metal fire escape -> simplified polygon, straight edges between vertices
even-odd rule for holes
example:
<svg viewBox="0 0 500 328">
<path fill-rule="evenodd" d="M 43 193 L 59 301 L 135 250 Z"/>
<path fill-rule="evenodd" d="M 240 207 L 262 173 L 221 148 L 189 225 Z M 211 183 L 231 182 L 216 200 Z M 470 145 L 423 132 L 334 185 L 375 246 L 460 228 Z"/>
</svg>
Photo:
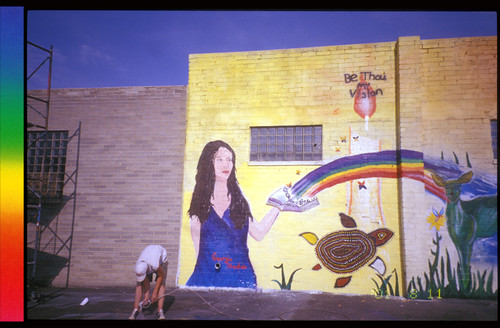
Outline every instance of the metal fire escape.
<svg viewBox="0 0 500 328">
<path fill-rule="evenodd" d="M 66 131 L 49 131 L 49 121 L 53 51 L 52 46 L 48 49 L 27 41 L 27 46 L 43 53 L 44 58 L 41 62 L 27 78 L 27 81 L 48 64 L 48 84 L 45 97 L 38 96 L 39 93 L 27 92 L 27 101 L 26 162 L 26 207 L 25 222 L 27 226 L 26 259 L 27 291 L 29 299 L 34 302 L 38 302 L 40 298 L 39 288 L 50 287 L 53 281 L 63 269 L 67 269 L 65 287 L 68 287 L 72 244 L 75 216 L 80 140 L 81 122 L 75 132 L 71 135 Z M 77 144 L 69 157 L 70 144 Z M 59 219 L 59 215 L 64 208 L 65 219 Z M 71 166 L 73 171 L 68 173 L 67 166 Z"/>
</svg>

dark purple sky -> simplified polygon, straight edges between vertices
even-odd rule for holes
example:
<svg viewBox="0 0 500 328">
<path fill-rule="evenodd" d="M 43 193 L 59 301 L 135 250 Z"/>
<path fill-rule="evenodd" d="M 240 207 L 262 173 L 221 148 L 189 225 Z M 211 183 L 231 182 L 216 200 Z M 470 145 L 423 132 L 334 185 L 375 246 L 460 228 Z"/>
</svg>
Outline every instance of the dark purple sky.
<svg viewBox="0 0 500 328">
<path fill-rule="evenodd" d="M 27 11 L 27 40 L 48 49 L 53 46 L 52 88 L 80 88 L 130 86 L 188 85 L 189 54 L 281 49 L 385 42 L 396 41 L 399 36 L 418 36 L 422 39 L 430 39 L 497 35 L 497 12 L 481 12 L 459 11 L 446 12 L 426 11 L 259 11 L 43 11 Z M 27 60 L 27 74 L 29 75 L 46 54 L 28 45 Z M 47 88 L 46 65 L 28 80 L 28 89 Z"/>
</svg>

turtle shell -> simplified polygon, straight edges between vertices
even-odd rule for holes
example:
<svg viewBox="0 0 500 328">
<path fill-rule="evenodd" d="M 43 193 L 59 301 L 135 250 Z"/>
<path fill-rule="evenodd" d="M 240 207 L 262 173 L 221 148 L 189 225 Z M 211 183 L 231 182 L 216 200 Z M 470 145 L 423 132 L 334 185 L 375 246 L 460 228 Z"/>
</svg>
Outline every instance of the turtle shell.
<svg viewBox="0 0 500 328">
<path fill-rule="evenodd" d="M 352 230 L 345 230 L 333 232 L 328 234 L 319 240 L 316 246 L 316 255 L 324 266 L 335 273 L 341 274 L 353 272 L 367 263 L 376 253 L 376 247 L 386 243 L 392 236 L 392 232 L 386 229 L 379 229 L 369 234 L 359 230 L 354 229 Z"/>
</svg>

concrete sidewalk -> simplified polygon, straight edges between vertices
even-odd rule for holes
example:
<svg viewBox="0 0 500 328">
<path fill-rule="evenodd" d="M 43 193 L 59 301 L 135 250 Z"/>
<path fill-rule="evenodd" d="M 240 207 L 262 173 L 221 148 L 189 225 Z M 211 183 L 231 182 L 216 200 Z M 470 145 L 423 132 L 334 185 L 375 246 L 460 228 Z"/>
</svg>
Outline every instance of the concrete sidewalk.
<svg viewBox="0 0 500 328">
<path fill-rule="evenodd" d="M 192 289 L 183 288 L 179 289 L 168 289 L 165 298 L 164 311 L 166 320 L 342 320 L 412 320 L 497 321 L 497 300 L 434 299 L 430 300 L 411 300 L 395 297 L 377 299 L 375 296 L 353 296 L 324 293 L 313 293 L 294 291 L 256 291 Z M 126 320 L 133 310 L 134 288 L 71 288 L 61 289 L 54 288 L 41 292 L 42 298 L 38 303 L 27 302 L 25 320 L 59 319 Z M 156 304 L 144 310 L 139 319 L 156 320 Z M 84 305 L 79 305 L 86 297 L 89 301 Z"/>
</svg>

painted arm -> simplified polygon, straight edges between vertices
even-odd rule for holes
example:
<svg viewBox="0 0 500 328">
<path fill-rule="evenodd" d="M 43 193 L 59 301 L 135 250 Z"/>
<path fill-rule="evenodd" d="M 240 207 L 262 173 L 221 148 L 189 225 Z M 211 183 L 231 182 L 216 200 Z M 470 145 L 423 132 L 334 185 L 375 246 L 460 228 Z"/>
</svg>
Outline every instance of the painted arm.
<svg viewBox="0 0 500 328">
<path fill-rule="evenodd" d="M 199 248 L 200 237 L 201 223 L 197 216 L 192 216 L 190 220 L 191 231 L 191 235 L 193 242 L 195 250 L 195 259 L 197 259 L 198 258 Z"/>
<path fill-rule="evenodd" d="M 280 213 L 279 209 L 273 206 L 270 211 L 266 214 L 260 222 L 258 222 L 254 219 L 249 222 L 249 233 L 255 240 L 260 241 L 264 238 L 271 228 L 275 222 Z"/>
</svg>

